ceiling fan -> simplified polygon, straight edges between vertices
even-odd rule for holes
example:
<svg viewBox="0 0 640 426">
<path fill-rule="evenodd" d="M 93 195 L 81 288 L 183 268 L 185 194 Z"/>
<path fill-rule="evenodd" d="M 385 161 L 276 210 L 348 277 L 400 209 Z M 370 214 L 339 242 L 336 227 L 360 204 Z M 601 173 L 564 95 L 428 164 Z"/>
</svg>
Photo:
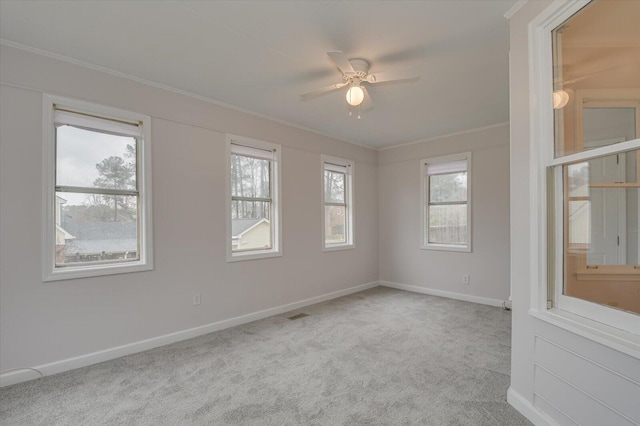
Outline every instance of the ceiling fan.
<svg viewBox="0 0 640 426">
<path fill-rule="evenodd" d="M 412 71 L 407 70 L 399 71 L 392 71 L 370 74 L 368 72 L 370 65 L 365 59 L 348 59 L 346 55 L 341 51 L 331 51 L 326 54 L 342 74 L 342 82 L 308 92 L 301 95 L 302 98 L 308 98 L 347 86 L 350 86 L 346 93 L 346 100 L 349 105 L 354 106 L 359 106 L 365 99 L 365 94 L 368 95 L 365 85 L 419 78 L 419 75 Z"/>
</svg>

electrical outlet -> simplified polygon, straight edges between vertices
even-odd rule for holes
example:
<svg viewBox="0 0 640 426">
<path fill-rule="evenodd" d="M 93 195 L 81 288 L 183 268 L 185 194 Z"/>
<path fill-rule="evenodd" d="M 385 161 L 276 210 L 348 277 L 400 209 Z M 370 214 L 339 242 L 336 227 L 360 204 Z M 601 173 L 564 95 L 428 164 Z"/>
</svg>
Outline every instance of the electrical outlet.
<svg viewBox="0 0 640 426">
<path fill-rule="evenodd" d="M 199 294 L 195 294 L 193 297 L 193 305 L 200 305 L 201 301 L 201 295 Z"/>
<path fill-rule="evenodd" d="M 470 276 L 468 275 L 464 275 L 463 274 L 462 279 L 463 284 L 469 284 L 470 280 Z"/>
</svg>

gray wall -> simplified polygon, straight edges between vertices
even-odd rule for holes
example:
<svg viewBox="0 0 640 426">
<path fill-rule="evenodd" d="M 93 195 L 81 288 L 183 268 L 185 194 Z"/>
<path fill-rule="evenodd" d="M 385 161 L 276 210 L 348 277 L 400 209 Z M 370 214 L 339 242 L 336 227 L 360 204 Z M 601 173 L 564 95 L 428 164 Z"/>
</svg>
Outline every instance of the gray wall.
<svg viewBox="0 0 640 426">
<path fill-rule="evenodd" d="M 377 152 L 181 94 L 36 54 L 3 46 L 0 52 L 0 265 L 0 372 L 11 368 L 40 366 L 227 320 L 361 285 L 383 280 L 495 300 L 508 298 L 508 129 L 505 125 Z M 70 97 L 147 114 L 152 117 L 153 194 L 155 271 L 43 283 L 41 279 L 42 211 L 42 93 Z M 225 261 L 225 132 L 282 144 L 283 257 L 231 263 Z M 419 159 L 427 157 L 473 150 L 473 253 L 440 252 L 419 250 Z M 321 153 L 355 160 L 355 249 L 327 253 L 321 251 Z M 200 292 L 203 304 L 193 307 L 191 297 Z M 461 273 L 472 275 L 470 285 L 461 284 Z"/>
<path fill-rule="evenodd" d="M 1 99 L 0 152 L 0 370 L 42 365 L 195 327 L 377 281 L 377 152 L 182 95 L 64 62 L 3 46 L 0 53 Z M 41 279 L 42 165 L 42 92 L 140 112 L 152 116 L 153 201 L 155 261 L 154 271 L 43 283 Z M 282 144 L 283 257 L 231 263 L 226 263 L 225 218 L 225 132 Z M 355 160 L 355 249 L 325 253 L 321 251 L 321 153 Z M 201 293 L 202 305 L 192 306 L 192 296 Z"/>
<path fill-rule="evenodd" d="M 417 286 L 422 288 L 504 301 L 509 297 L 509 158 L 509 128 L 507 124 L 470 132 L 441 138 L 379 152 L 379 260 L 381 280 L 399 284 Z M 472 186 L 472 253 L 419 249 L 421 241 L 420 220 L 420 160 L 429 157 L 458 153 L 472 151 L 472 171 L 470 179 Z M 462 284 L 462 274 L 470 274 L 470 284 Z"/>
</svg>

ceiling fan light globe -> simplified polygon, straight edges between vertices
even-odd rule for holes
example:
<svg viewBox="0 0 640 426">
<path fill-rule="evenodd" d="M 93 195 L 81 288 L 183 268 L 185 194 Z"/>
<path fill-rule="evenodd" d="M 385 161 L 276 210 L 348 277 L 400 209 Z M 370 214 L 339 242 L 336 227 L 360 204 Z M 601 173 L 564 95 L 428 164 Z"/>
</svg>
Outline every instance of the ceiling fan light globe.
<svg viewBox="0 0 640 426">
<path fill-rule="evenodd" d="M 353 86 L 347 91 L 346 96 L 346 100 L 349 105 L 354 106 L 358 106 L 363 102 L 364 98 L 364 90 L 359 86 Z"/>
</svg>

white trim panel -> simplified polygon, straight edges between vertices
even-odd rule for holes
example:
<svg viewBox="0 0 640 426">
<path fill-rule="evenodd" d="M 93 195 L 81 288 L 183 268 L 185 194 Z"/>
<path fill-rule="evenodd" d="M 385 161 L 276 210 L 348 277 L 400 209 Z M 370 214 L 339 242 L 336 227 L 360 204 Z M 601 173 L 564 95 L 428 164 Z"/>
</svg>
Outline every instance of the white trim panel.
<svg viewBox="0 0 640 426">
<path fill-rule="evenodd" d="M 535 407 L 525 398 L 517 392 L 510 386 L 507 392 L 507 402 L 536 426 L 557 426 L 558 424 L 544 413 Z"/>
</svg>

